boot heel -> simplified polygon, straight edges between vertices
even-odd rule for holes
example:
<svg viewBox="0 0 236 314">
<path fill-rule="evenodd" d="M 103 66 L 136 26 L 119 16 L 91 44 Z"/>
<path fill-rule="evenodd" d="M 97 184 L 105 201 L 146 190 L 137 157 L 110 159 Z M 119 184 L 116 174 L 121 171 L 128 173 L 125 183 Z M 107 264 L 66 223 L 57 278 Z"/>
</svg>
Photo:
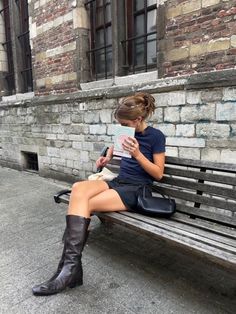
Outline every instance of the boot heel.
<svg viewBox="0 0 236 314">
<path fill-rule="evenodd" d="M 74 287 L 79 286 L 83 285 L 83 280 L 81 279 L 77 279 L 79 280 L 76 280 L 72 282 L 69 284 L 69 288 L 76 288 Z"/>
</svg>

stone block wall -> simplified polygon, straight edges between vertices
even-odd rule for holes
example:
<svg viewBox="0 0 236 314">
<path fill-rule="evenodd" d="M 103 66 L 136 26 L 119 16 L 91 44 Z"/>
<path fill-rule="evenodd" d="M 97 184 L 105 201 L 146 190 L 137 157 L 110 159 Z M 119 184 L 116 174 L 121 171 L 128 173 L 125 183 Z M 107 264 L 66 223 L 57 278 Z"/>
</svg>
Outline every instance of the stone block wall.
<svg viewBox="0 0 236 314">
<path fill-rule="evenodd" d="M 164 56 L 163 71 L 163 76 L 172 76 L 182 74 L 210 71 L 235 67 L 236 59 L 236 37 L 235 33 L 236 25 L 236 2 L 233 0 L 191 0 L 187 1 L 179 0 L 171 0 L 169 1 L 164 1 L 166 17 L 166 22 L 165 35 L 161 42 L 160 46 Z"/>
<path fill-rule="evenodd" d="M 126 87 L 117 87 L 80 92 L 69 96 L 52 96 L 36 98 L 28 101 L 24 100 L 18 102 L 0 103 L 0 136 L 2 140 L 0 152 L 0 164 L 6 166 L 22 169 L 24 167 L 23 152 L 33 152 L 38 154 L 39 168 L 39 175 L 60 179 L 72 181 L 85 178 L 95 170 L 95 162 L 103 146 L 112 144 L 112 125 L 114 121 L 113 114 L 118 98 L 125 96 L 139 90 L 145 90 L 151 92 L 156 99 L 157 107 L 155 114 L 150 121 L 150 124 L 161 129 L 166 136 L 167 146 L 167 155 L 193 159 L 199 159 L 219 162 L 236 163 L 236 88 L 229 86 L 210 86 L 203 88 L 193 88 L 189 83 L 189 76 L 173 79 L 157 80 L 156 82 L 133 85 Z"/>
</svg>

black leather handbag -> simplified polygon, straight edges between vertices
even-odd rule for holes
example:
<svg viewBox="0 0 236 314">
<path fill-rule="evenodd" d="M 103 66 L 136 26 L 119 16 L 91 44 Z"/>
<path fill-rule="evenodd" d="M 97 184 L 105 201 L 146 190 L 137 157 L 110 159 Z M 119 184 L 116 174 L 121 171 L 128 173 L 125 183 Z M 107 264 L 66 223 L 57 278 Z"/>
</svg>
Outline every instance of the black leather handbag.
<svg viewBox="0 0 236 314">
<path fill-rule="evenodd" d="M 143 186 L 141 192 L 138 197 L 137 207 L 137 211 L 138 213 L 146 215 L 156 217 L 165 217 L 167 218 L 174 214 L 174 213 L 176 209 L 176 205 L 175 200 L 170 198 L 165 192 L 165 194 L 160 191 L 159 191 L 157 187 L 155 187 Z M 152 190 L 153 190 L 161 195 L 163 197 L 152 196 Z"/>
</svg>

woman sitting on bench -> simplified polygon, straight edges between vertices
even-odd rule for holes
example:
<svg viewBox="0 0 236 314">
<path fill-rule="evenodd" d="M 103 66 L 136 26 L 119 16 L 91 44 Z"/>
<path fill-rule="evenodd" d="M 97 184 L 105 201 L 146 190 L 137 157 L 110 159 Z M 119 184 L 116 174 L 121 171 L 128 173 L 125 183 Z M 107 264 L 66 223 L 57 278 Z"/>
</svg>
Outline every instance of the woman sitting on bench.
<svg viewBox="0 0 236 314">
<path fill-rule="evenodd" d="M 137 198 L 142 186 L 153 182 L 153 180 L 160 180 L 163 175 L 165 159 L 165 138 L 162 132 L 159 130 L 147 125 L 146 120 L 154 113 L 155 107 L 155 99 L 150 94 L 144 93 L 136 93 L 135 95 L 126 97 L 121 99 L 115 112 L 115 119 L 122 125 L 135 128 L 135 137 L 130 137 L 123 142 L 123 149 L 129 152 L 132 158 L 122 157 L 119 176 L 111 181 L 85 181 L 73 183 L 66 220 L 66 226 L 64 246 L 61 258 L 56 272 L 49 280 L 41 284 L 34 286 L 32 290 L 34 295 L 51 295 L 62 291 L 67 287 L 72 288 L 83 283 L 82 263 L 81 262 L 82 252 L 88 236 L 88 228 L 90 221 L 90 216 L 92 212 L 108 212 L 128 210 L 134 211 L 137 204 Z M 113 147 L 110 147 L 106 157 L 100 157 L 96 163 L 97 167 L 103 167 L 111 160 L 113 153 Z"/>
</svg>

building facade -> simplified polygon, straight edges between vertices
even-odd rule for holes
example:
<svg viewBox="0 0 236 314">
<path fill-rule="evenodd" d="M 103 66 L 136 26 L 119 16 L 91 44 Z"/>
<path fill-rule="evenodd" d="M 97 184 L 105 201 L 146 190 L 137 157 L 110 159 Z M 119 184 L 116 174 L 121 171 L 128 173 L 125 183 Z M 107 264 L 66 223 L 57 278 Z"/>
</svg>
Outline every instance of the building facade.
<svg viewBox="0 0 236 314">
<path fill-rule="evenodd" d="M 150 123 L 165 132 L 167 143 L 167 155 L 221 162 L 236 163 L 236 0 L 76 0 L 72 1 L 40 0 L 0 0 L 0 81 L 2 101 L 0 103 L 0 164 L 19 169 L 34 169 L 41 175 L 65 180 L 85 179 L 94 169 L 94 163 L 102 147 L 112 143 L 113 112 L 118 98 L 143 90 L 152 93 L 156 99 L 157 109 Z"/>
</svg>

